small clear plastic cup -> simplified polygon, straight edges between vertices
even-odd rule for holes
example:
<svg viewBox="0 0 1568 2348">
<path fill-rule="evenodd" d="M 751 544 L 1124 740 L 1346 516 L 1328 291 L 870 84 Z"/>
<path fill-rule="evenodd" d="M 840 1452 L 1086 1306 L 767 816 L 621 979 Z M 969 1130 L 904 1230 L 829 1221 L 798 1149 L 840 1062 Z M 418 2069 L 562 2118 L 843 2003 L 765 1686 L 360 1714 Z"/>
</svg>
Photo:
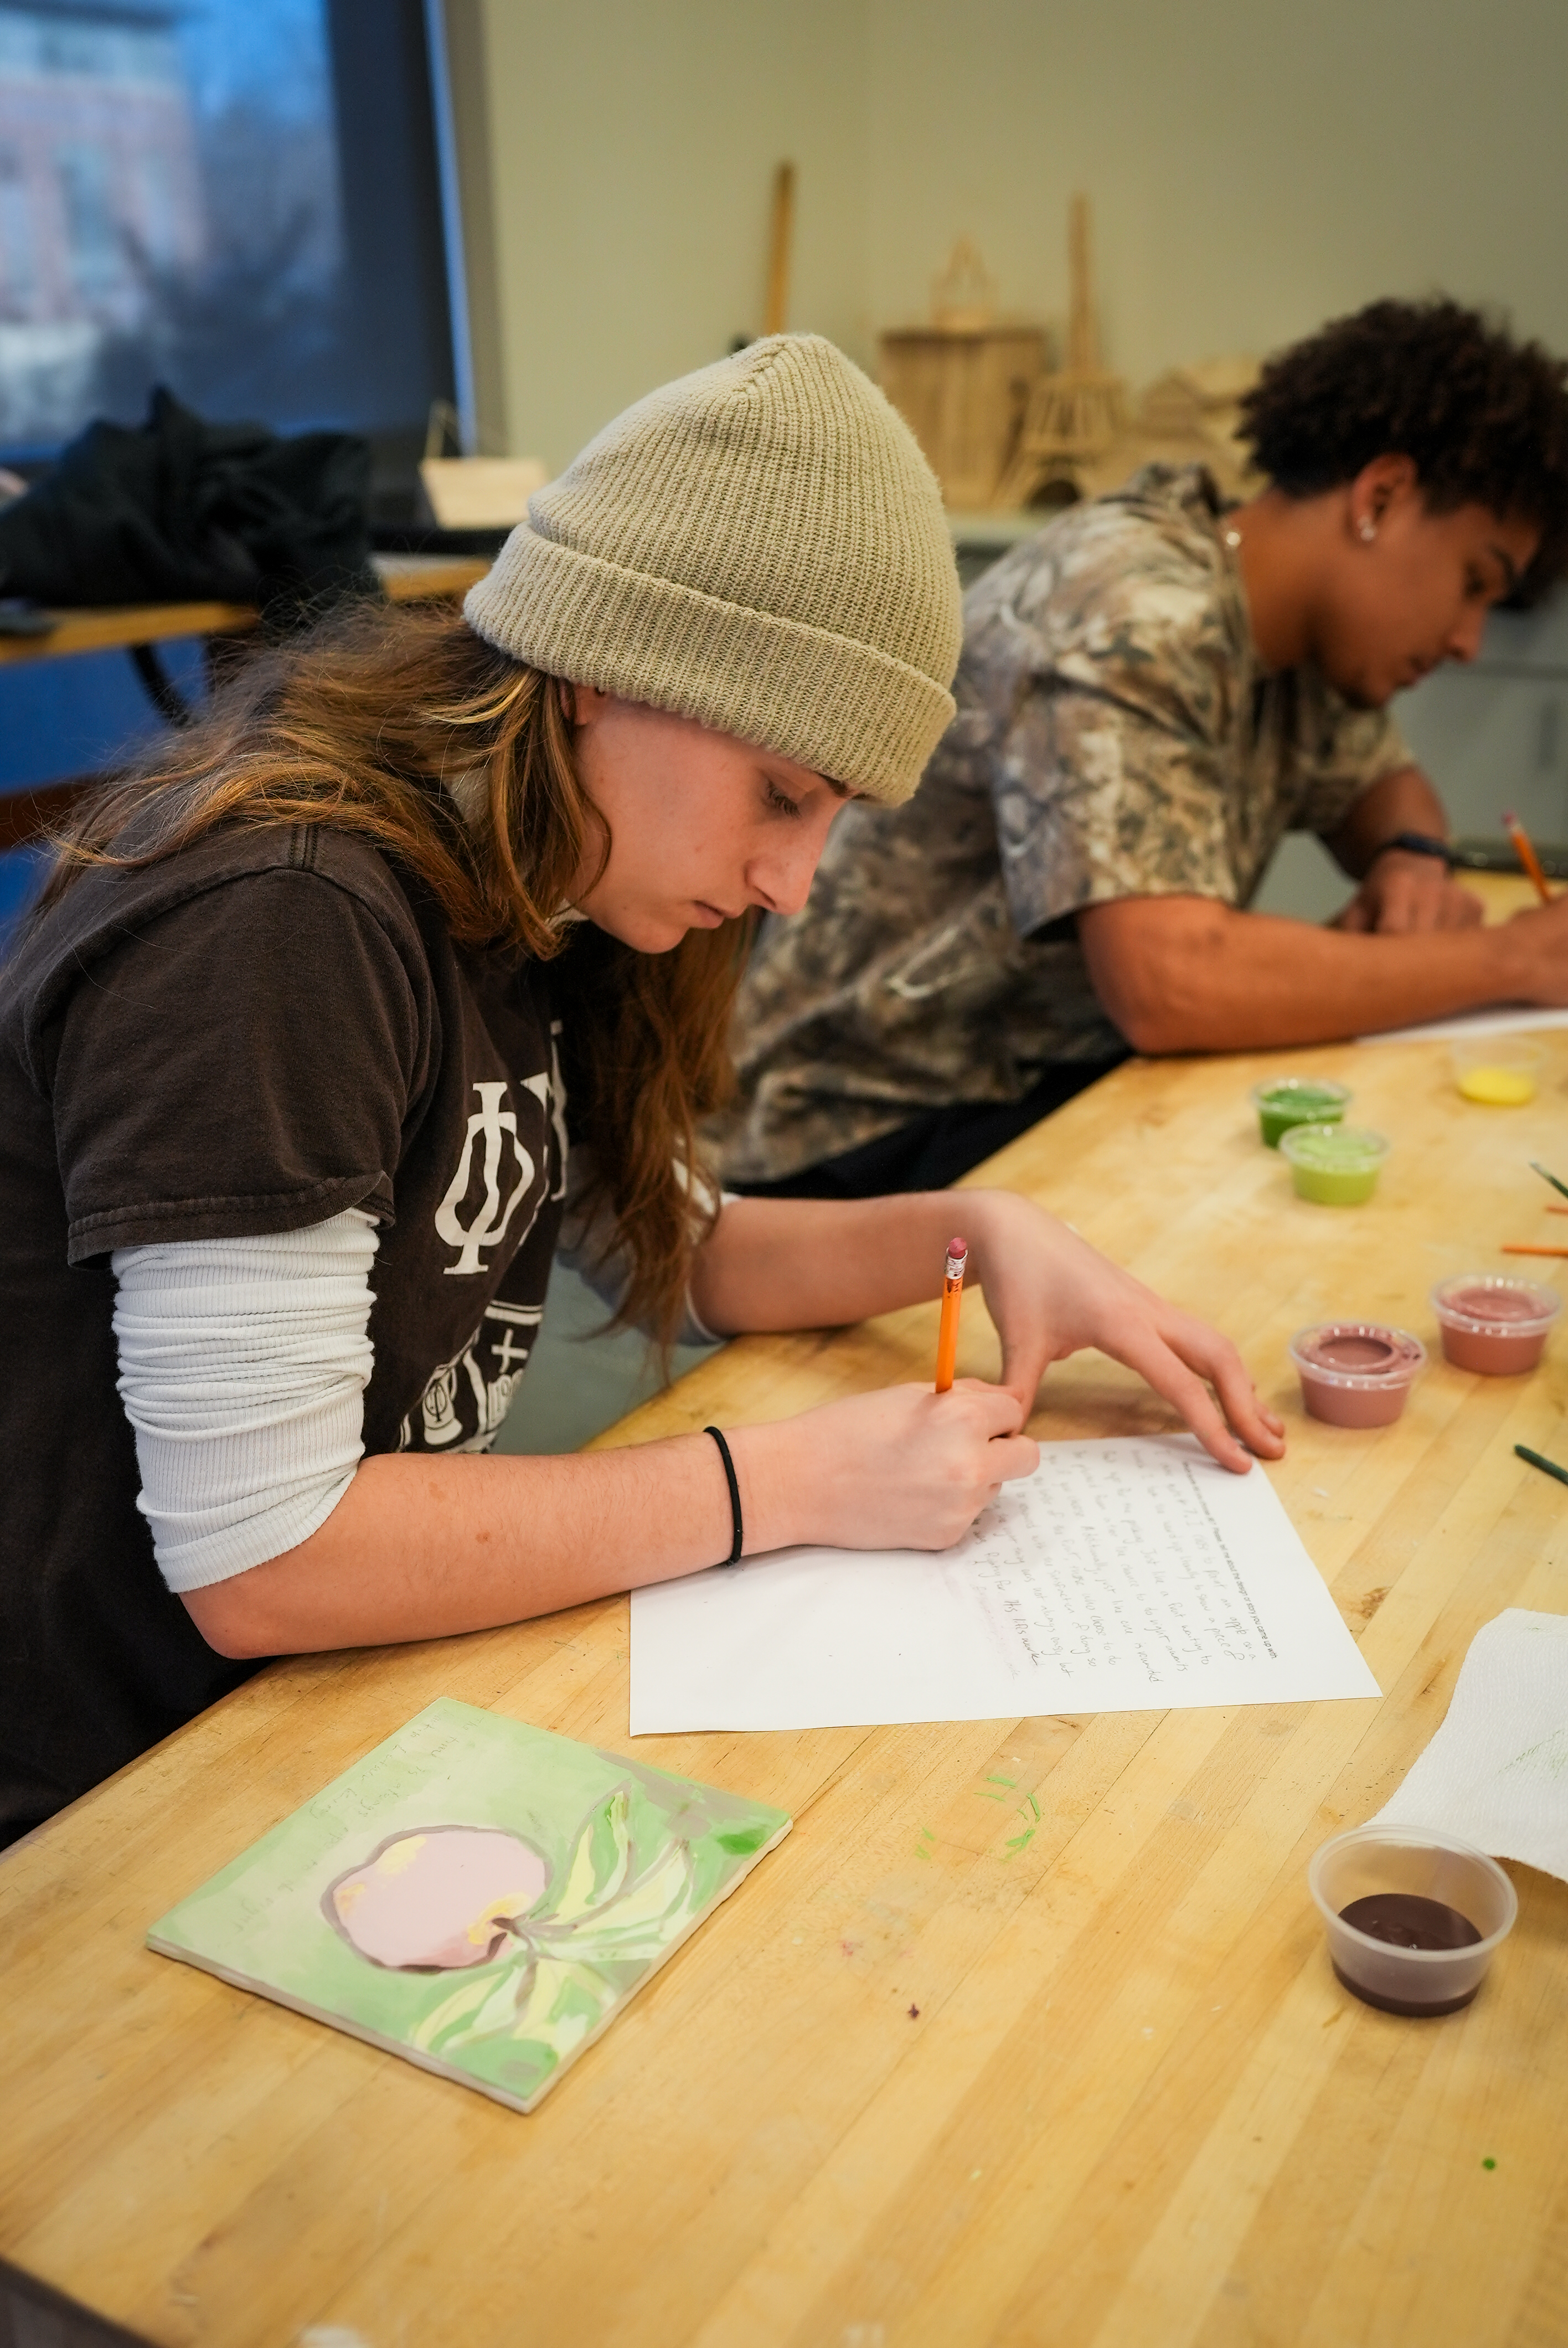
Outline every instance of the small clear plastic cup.
<svg viewBox="0 0 1568 2348">
<path fill-rule="evenodd" d="M 1525 1106 L 1535 1098 L 1547 1055 L 1547 1046 L 1531 1036 L 1516 1034 L 1474 1035 L 1454 1039 L 1450 1048 L 1454 1080 L 1462 1097 L 1481 1105 L 1509 1107 Z"/>
<path fill-rule="evenodd" d="M 1335 1972 L 1364 2002 L 1393 2013 L 1427 2017 L 1455 2012 L 1473 1999 L 1494 1953 L 1514 1923 L 1519 1905 L 1512 1883 L 1496 1861 L 1439 1828 L 1369 1824 L 1332 1838 L 1317 1850 L 1308 1868 L 1308 1887 L 1323 1919 Z M 1442 1938 L 1446 1918 L 1460 1920 L 1474 1937 L 1457 1946 L 1407 1946 L 1361 1929 L 1344 1913 L 1363 1902 L 1378 1904 L 1373 1918 L 1383 1930 Z"/>
<path fill-rule="evenodd" d="M 1289 1354 L 1301 1380 L 1303 1402 L 1307 1414 L 1329 1425 L 1363 1429 L 1392 1424 L 1402 1415 L 1409 1390 L 1427 1363 L 1426 1348 L 1411 1333 L 1386 1324 L 1333 1321 L 1299 1329 L 1290 1341 Z"/>
<path fill-rule="evenodd" d="M 1555 1290 L 1539 1283 L 1486 1273 L 1471 1273 L 1442 1281 L 1431 1291 L 1430 1301 L 1440 1323 L 1444 1355 L 1451 1365 L 1481 1375 L 1501 1375 L 1523 1374 L 1536 1368 L 1563 1300 Z"/>
<path fill-rule="evenodd" d="M 1327 1123 L 1296 1126 L 1282 1136 L 1278 1148 L 1291 1167 L 1294 1189 L 1298 1196 L 1316 1203 L 1343 1206 L 1363 1203 L 1372 1196 L 1389 1144 L 1385 1137 L 1370 1129 Z"/>
<path fill-rule="evenodd" d="M 1266 1080 L 1251 1087 L 1250 1097 L 1259 1117 L 1260 1138 L 1267 1148 L 1277 1148 L 1285 1132 L 1298 1125 L 1339 1123 L 1353 1097 L 1348 1087 L 1327 1078 L 1285 1076 Z"/>
</svg>

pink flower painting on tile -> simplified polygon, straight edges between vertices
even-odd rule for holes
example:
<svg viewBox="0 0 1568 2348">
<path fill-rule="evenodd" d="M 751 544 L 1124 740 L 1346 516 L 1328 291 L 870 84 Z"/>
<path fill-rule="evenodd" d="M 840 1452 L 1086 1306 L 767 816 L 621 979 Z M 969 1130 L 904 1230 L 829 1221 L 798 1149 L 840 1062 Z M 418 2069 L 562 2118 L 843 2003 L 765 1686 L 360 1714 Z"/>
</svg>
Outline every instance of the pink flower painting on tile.
<svg viewBox="0 0 1568 2348">
<path fill-rule="evenodd" d="M 484 1964 L 518 1933 L 519 1921 L 541 1898 L 549 1878 L 546 1861 L 531 1845 L 505 1830 L 453 1826 L 401 1833 L 389 1838 L 365 1863 L 335 1880 L 322 1902 L 328 1917 L 361 1956 L 389 1969 L 447 1971 Z"/>
</svg>

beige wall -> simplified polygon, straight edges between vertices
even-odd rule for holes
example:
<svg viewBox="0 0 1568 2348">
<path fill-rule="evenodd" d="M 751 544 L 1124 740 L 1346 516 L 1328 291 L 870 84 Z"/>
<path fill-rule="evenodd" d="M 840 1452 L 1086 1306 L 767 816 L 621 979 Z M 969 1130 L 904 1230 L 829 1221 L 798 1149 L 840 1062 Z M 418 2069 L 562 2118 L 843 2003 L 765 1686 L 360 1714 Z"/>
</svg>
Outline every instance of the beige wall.
<svg viewBox="0 0 1568 2348">
<path fill-rule="evenodd" d="M 921 312 L 935 259 L 960 228 L 977 237 L 1009 304 L 1060 320 L 1065 305 L 1065 211 L 1071 191 L 1081 186 L 1094 199 L 1107 357 L 1138 385 L 1176 360 L 1230 350 L 1266 350 L 1380 294 L 1444 290 L 1507 305 L 1517 324 L 1568 350 L 1568 273 L 1562 237 L 1568 209 L 1568 6 L 1559 0 L 868 0 L 868 295 L 877 324 Z"/>
<path fill-rule="evenodd" d="M 1567 0 L 477 0 L 491 160 L 501 429 L 512 449 L 563 463 L 590 432 L 641 390 L 723 353 L 733 333 L 760 324 L 771 170 L 786 154 L 801 170 L 793 324 L 818 329 L 869 361 L 876 327 L 924 315 L 932 275 L 959 230 L 978 238 L 1009 306 L 1060 321 L 1065 300 L 1064 211 L 1075 186 L 1094 197 L 1107 357 L 1138 385 L 1178 358 L 1272 346 L 1378 293 L 1446 290 L 1505 304 L 1518 324 L 1568 350 L 1568 278 L 1560 233 L 1568 213 L 1568 147 L 1560 126 L 1568 77 Z"/>
<path fill-rule="evenodd" d="M 483 15 L 506 431 L 512 450 L 563 465 L 589 434 L 641 391 L 723 355 L 735 334 L 761 329 L 773 169 L 786 157 L 799 166 L 792 325 L 822 331 L 862 359 L 871 355 L 865 296 L 865 88 L 863 0 L 485 0 Z"/>
</svg>

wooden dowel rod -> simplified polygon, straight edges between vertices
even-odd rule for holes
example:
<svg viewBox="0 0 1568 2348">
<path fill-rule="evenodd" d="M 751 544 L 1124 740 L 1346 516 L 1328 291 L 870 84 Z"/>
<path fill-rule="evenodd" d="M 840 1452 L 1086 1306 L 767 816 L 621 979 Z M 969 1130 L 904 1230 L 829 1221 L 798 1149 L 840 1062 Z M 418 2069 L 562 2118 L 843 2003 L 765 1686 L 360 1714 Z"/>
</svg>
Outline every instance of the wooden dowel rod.
<svg viewBox="0 0 1568 2348">
<path fill-rule="evenodd" d="M 774 192 L 764 334 L 769 335 L 787 331 L 789 285 L 791 266 L 795 168 L 792 162 L 781 162 L 776 170 Z"/>
</svg>

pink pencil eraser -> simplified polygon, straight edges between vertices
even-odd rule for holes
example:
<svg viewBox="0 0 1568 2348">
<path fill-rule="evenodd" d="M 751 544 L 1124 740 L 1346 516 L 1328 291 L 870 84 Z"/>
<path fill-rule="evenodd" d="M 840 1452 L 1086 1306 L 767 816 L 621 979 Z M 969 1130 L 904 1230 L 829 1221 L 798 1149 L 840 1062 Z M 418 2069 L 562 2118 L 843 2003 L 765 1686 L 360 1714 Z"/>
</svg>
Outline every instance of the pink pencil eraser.
<svg viewBox="0 0 1568 2348">
<path fill-rule="evenodd" d="M 955 1237 L 948 1244 L 948 1253 L 949 1257 L 961 1260 L 967 1257 L 967 1242 L 962 1237 Z"/>
</svg>

